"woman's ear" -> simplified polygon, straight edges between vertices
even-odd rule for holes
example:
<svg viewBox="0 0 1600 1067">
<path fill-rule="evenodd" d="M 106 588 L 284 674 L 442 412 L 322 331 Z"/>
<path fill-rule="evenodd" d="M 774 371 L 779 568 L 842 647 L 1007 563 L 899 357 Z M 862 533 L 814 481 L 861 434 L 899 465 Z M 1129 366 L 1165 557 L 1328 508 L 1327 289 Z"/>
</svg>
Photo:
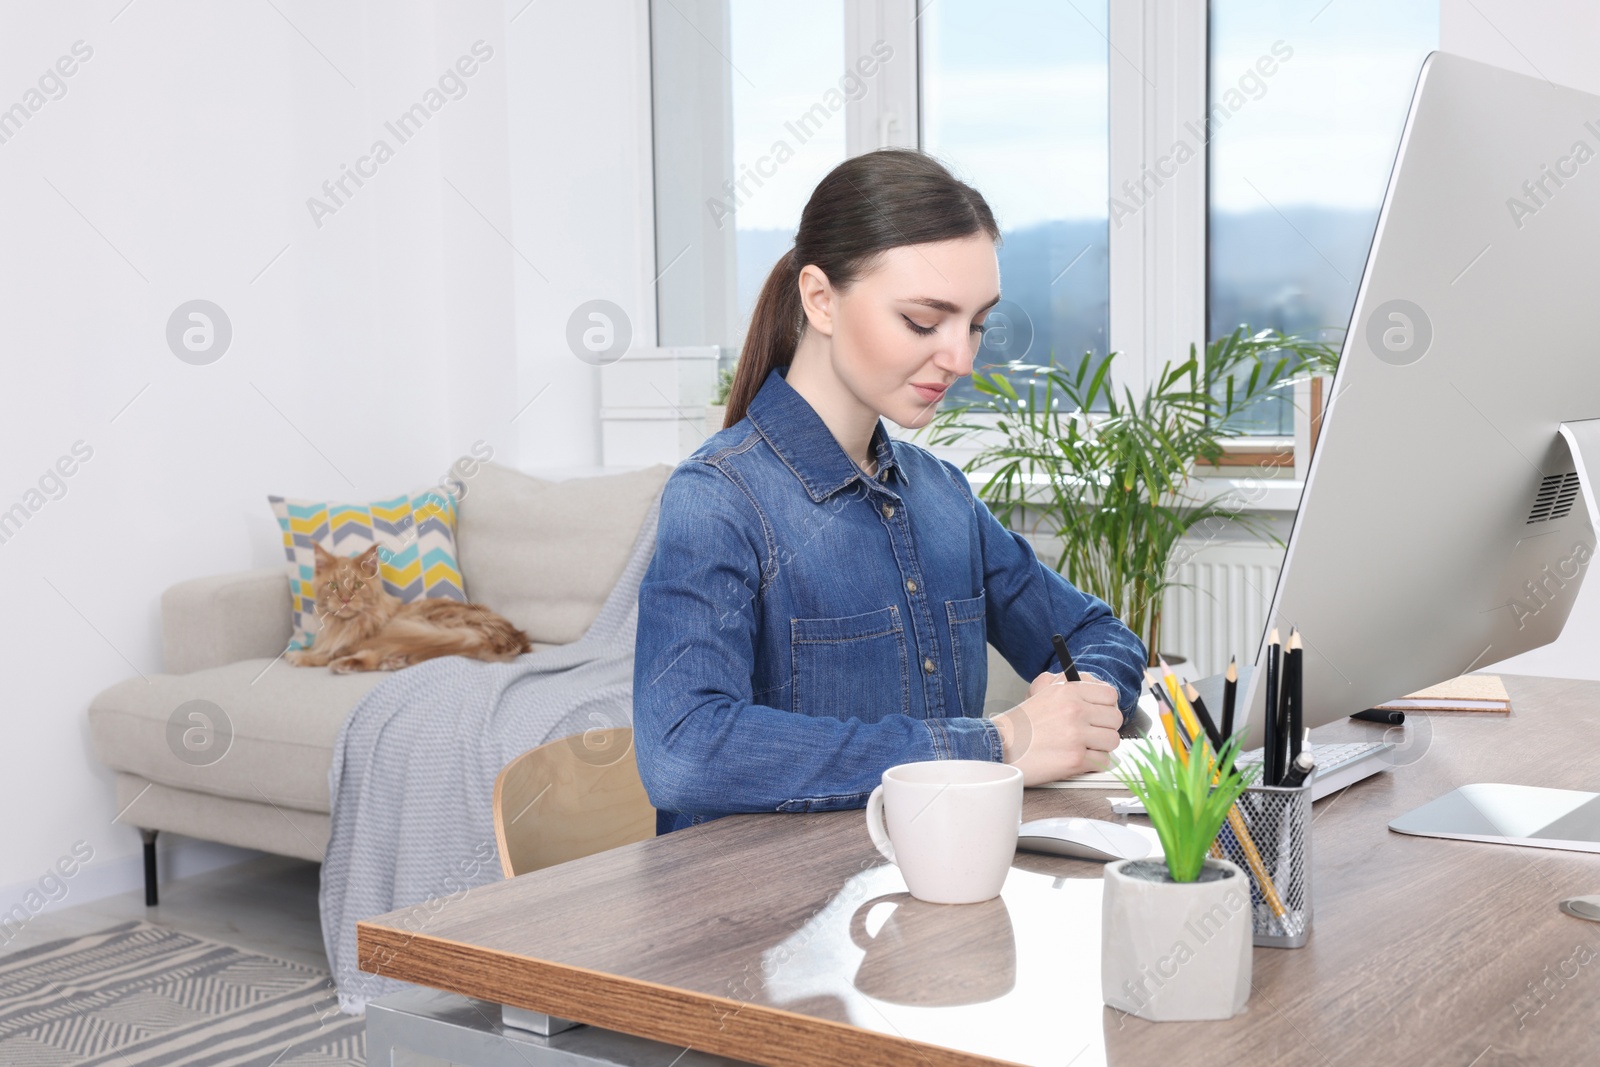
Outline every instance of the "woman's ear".
<svg viewBox="0 0 1600 1067">
<path fill-rule="evenodd" d="M 803 309 L 810 328 L 825 336 L 831 337 L 833 330 L 832 321 L 835 305 L 836 295 L 826 275 L 814 264 L 807 264 L 799 273 L 797 280 Z"/>
</svg>

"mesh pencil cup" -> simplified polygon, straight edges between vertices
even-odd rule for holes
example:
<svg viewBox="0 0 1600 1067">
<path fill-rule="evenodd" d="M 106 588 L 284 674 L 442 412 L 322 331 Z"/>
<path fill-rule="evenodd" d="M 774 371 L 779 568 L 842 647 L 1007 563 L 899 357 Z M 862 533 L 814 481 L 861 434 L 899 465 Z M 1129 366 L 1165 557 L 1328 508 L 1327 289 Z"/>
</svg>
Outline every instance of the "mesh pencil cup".
<svg viewBox="0 0 1600 1067">
<path fill-rule="evenodd" d="M 1304 946 L 1310 931 L 1312 911 L 1311 888 L 1311 816 L 1313 772 L 1299 788 L 1253 786 L 1245 790 L 1218 835 L 1212 854 L 1233 862 L 1250 876 L 1253 942 L 1256 946 L 1292 948 Z"/>
</svg>

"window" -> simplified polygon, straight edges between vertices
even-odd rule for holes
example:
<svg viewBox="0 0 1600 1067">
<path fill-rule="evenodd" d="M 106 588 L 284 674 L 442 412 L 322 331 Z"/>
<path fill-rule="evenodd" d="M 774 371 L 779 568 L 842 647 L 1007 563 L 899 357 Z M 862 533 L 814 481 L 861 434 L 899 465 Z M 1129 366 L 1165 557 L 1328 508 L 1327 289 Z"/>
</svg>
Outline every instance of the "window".
<svg viewBox="0 0 1600 1067">
<path fill-rule="evenodd" d="M 754 0 L 652 0 L 651 13 L 656 165 L 658 338 L 661 345 L 721 345 L 725 367 L 741 343 L 755 296 L 777 256 L 789 247 L 805 201 L 821 176 L 846 156 L 887 144 L 920 144 L 985 193 L 1001 225 L 1002 304 L 990 318 L 978 368 L 1012 359 L 1073 364 L 1084 353 L 1122 349 L 1119 382 L 1138 393 L 1160 364 L 1243 323 L 1338 341 L 1349 316 L 1418 70 L 1439 37 L 1439 5 L 1357 0 L 1163 0 L 1157 8 L 1131 0 L 1022 0 L 999 6 L 967 0 L 832 0 L 812 5 L 782 5 Z M 1178 143 L 1207 147 L 1208 168 L 1150 178 L 1151 164 Z M 1294 429 L 1288 397 L 1254 410 L 1247 432 L 1288 436 Z M 1151 183 L 1133 215 L 1110 223 L 1107 198 L 1127 180 Z M 855 61 L 887 40 L 895 57 L 861 87 L 845 81 Z M 973 396 L 969 379 L 951 393 L 956 402 Z"/>
<path fill-rule="evenodd" d="M 732 43 L 735 62 L 748 66 L 757 82 L 736 75 L 733 81 L 734 168 L 735 172 L 738 336 L 741 340 L 761 287 L 777 259 L 791 247 L 803 208 L 816 184 L 845 157 L 845 120 L 837 84 L 844 66 L 843 2 L 776 7 L 758 0 L 742 0 L 732 5 Z"/>
<path fill-rule="evenodd" d="M 1215 0 L 1210 6 L 1208 288 L 1209 337 L 1224 335 L 1240 323 L 1339 342 L 1350 316 L 1417 76 L 1425 56 L 1439 45 L 1438 4 L 1396 4 L 1375 0 Z M 1255 433 L 1292 434 L 1294 412 L 1287 396 L 1258 407 L 1245 429 Z"/>
<path fill-rule="evenodd" d="M 990 315 L 975 370 L 1014 359 L 1072 365 L 1087 351 L 1105 355 L 1108 341 L 1108 31 L 1106 2 L 1066 4 L 1033 0 L 998 6 L 973 0 L 943 0 L 922 6 L 920 18 L 920 144 L 984 194 L 1003 229 L 999 260 L 1003 300 Z M 970 379 L 964 379 L 949 392 L 955 402 L 975 396 Z"/>
<path fill-rule="evenodd" d="M 651 5 L 656 135 L 658 333 L 661 345 L 718 345 L 724 348 L 723 366 L 730 364 L 742 340 L 757 295 L 774 262 L 791 246 L 804 204 L 820 178 L 846 157 L 844 104 L 856 84 L 839 85 L 845 73 L 844 2 L 778 5 L 752 0 L 679 0 Z"/>
</svg>

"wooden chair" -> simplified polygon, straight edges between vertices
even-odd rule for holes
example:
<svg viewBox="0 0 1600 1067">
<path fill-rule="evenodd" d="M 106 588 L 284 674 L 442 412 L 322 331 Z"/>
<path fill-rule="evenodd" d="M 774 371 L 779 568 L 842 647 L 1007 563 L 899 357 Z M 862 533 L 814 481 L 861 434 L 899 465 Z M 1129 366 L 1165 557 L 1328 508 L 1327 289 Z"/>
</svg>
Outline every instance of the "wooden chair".
<svg viewBox="0 0 1600 1067">
<path fill-rule="evenodd" d="M 655 836 L 655 815 L 637 770 L 630 727 L 592 730 L 544 744 L 517 757 L 504 767 L 497 778 L 493 798 L 496 837 L 503 871 L 507 878 Z"/>
</svg>

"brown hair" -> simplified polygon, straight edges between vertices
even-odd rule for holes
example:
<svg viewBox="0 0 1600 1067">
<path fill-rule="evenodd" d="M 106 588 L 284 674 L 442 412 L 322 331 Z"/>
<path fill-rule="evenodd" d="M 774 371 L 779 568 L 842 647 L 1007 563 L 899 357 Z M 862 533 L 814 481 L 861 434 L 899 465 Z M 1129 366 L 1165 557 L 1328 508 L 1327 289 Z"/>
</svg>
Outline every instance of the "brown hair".
<svg viewBox="0 0 1600 1067">
<path fill-rule="evenodd" d="M 938 160 L 918 150 L 891 148 L 855 156 L 838 165 L 816 186 L 803 211 L 793 247 L 773 267 L 757 299 L 727 400 L 724 429 L 741 420 L 772 369 L 790 365 L 806 322 L 797 283 L 799 271 L 809 264 L 816 264 L 836 290 L 843 291 L 873 267 L 882 252 L 895 247 L 961 238 L 982 232 L 998 243 L 1001 233 L 991 210 L 979 191 L 955 178 Z"/>
</svg>

